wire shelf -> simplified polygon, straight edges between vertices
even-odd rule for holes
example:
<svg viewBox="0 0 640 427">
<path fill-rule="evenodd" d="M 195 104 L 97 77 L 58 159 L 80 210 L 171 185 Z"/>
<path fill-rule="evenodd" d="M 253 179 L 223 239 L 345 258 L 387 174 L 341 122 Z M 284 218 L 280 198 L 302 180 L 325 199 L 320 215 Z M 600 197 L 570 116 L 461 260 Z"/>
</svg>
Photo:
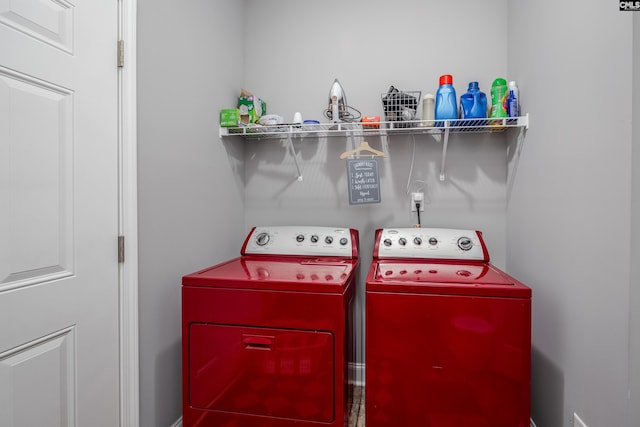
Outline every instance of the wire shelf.
<svg viewBox="0 0 640 427">
<path fill-rule="evenodd" d="M 255 125 L 239 127 L 220 127 L 220 137 L 235 136 L 260 139 L 319 137 L 346 136 L 369 136 L 404 134 L 440 134 L 446 131 L 453 133 L 465 133 L 502 132 L 510 128 L 528 128 L 528 115 L 515 118 L 487 119 L 465 119 L 434 121 L 415 120 L 407 121 L 382 121 L 378 123 L 352 123 L 346 122 L 314 124 L 285 124 L 264 126 L 260 125 Z"/>
<path fill-rule="evenodd" d="M 521 145 L 524 133 L 529 127 L 529 114 L 517 118 L 485 119 L 464 119 L 433 121 L 414 120 L 398 122 L 399 121 L 369 122 L 364 123 L 356 122 L 350 123 L 346 122 L 319 124 L 285 124 L 268 126 L 254 125 L 243 127 L 220 127 L 220 137 L 238 137 L 248 140 L 275 139 L 287 139 L 286 145 L 294 159 L 298 174 L 298 181 L 302 181 L 302 172 L 294 146 L 293 140 L 299 138 L 344 137 L 387 136 L 399 134 L 413 135 L 428 134 L 442 136 L 438 139 L 442 144 L 442 154 L 440 172 L 440 180 L 445 181 L 445 168 L 449 135 L 453 133 L 462 133 L 503 132 L 511 128 L 519 128 L 518 147 Z"/>
</svg>

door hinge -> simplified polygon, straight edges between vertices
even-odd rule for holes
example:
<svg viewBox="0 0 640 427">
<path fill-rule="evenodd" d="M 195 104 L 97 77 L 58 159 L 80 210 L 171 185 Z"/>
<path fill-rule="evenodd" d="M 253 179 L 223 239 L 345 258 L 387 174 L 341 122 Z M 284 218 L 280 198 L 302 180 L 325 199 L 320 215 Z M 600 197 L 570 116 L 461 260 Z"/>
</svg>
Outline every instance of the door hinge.
<svg viewBox="0 0 640 427">
<path fill-rule="evenodd" d="M 118 263 L 124 263 L 125 259 L 125 240 L 124 236 L 118 236 Z"/>
<path fill-rule="evenodd" d="M 117 45 L 117 65 L 119 68 L 124 67 L 124 40 L 118 40 Z"/>
</svg>

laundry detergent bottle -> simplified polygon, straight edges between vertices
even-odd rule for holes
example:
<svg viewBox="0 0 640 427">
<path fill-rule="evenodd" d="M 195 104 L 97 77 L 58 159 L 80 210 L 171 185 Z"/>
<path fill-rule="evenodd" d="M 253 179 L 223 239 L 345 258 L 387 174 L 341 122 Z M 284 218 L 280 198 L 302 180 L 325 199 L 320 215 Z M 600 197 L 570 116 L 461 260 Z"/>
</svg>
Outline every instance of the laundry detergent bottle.
<svg viewBox="0 0 640 427">
<path fill-rule="evenodd" d="M 506 79 L 501 78 L 496 78 L 493 82 L 491 90 L 491 95 L 492 101 L 490 113 L 490 118 L 496 119 L 500 119 L 508 117 L 507 108 L 507 102 L 508 92 Z M 490 122 L 491 125 L 496 126 L 500 126 L 503 120 L 496 120 Z"/>
<path fill-rule="evenodd" d="M 479 89 L 479 83 L 476 81 L 471 81 L 468 86 L 468 91 L 460 97 L 461 118 L 468 119 L 486 118 L 487 114 L 487 99 L 486 94 Z"/>
<path fill-rule="evenodd" d="M 435 106 L 435 110 L 434 114 L 437 125 L 441 126 L 443 125 L 442 120 L 456 120 L 458 116 L 457 98 L 455 90 L 453 86 L 453 76 L 448 74 L 440 76 L 438 89 L 436 93 Z"/>
</svg>

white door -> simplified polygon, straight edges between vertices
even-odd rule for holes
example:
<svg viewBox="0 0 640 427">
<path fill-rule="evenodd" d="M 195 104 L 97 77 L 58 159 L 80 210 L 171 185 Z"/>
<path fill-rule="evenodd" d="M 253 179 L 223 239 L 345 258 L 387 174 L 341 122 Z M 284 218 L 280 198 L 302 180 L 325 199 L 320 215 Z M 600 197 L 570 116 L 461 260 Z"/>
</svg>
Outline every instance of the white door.
<svg viewBox="0 0 640 427">
<path fill-rule="evenodd" d="M 117 241 L 118 225 L 118 103 L 116 54 L 118 17 L 116 0 L 0 0 L 0 427 L 113 427 L 119 424 L 118 278 Z"/>
</svg>

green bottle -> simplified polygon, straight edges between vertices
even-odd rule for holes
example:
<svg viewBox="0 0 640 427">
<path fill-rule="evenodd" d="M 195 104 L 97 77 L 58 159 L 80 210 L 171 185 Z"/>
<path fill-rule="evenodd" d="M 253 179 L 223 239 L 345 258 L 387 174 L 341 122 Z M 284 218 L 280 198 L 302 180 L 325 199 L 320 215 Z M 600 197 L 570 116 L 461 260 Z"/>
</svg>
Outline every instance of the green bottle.
<svg viewBox="0 0 640 427">
<path fill-rule="evenodd" d="M 507 108 L 508 88 L 506 80 L 502 78 L 497 78 L 492 82 L 491 93 L 492 102 L 489 117 L 492 118 L 504 118 L 508 117 Z M 490 124 L 496 126 L 500 125 L 503 121 L 491 121 Z"/>
</svg>

